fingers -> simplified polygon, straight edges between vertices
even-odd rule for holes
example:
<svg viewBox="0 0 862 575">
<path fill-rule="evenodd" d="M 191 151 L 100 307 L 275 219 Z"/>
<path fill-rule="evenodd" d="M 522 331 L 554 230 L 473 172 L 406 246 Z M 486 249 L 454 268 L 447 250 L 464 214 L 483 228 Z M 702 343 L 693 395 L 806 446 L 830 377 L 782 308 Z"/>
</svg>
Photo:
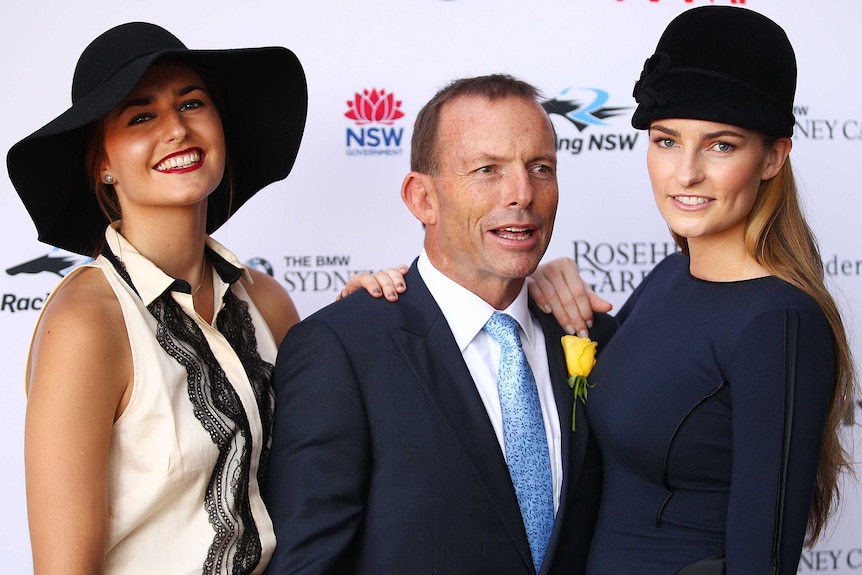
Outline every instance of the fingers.
<svg viewBox="0 0 862 575">
<path fill-rule="evenodd" d="M 557 279 L 558 284 L 556 289 L 562 293 L 561 304 L 572 321 L 573 326 L 577 334 L 582 337 L 588 337 L 588 330 L 593 324 L 593 310 L 590 304 L 590 298 L 586 290 L 592 291 L 583 281 L 580 276 L 576 265 L 571 259 L 558 260 L 562 273 L 562 277 Z"/>
<path fill-rule="evenodd" d="M 384 271 L 374 273 L 373 277 L 384 294 L 385 299 L 392 302 L 397 301 L 398 295 L 406 290 L 406 286 L 403 279 L 403 275 L 397 268 L 390 268 Z"/>
<path fill-rule="evenodd" d="M 378 274 L 385 275 L 389 282 L 394 288 L 395 293 L 390 298 L 390 294 L 387 294 L 387 299 L 394 301 L 398 299 L 398 294 L 404 293 L 407 288 L 403 277 L 409 272 L 409 267 L 404 264 L 400 264 L 397 268 L 390 268 L 382 272 L 378 272 Z"/>
<path fill-rule="evenodd" d="M 406 285 L 403 278 L 409 269 L 406 265 L 402 264 L 395 268 L 390 268 L 386 270 L 372 273 L 359 273 L 350 277 L 348 282 L 337 296 L 336 301 L 360 289 L 364 289 L 375 298 L 385 297 L 388 301 L 397 301 L 398 294 L 406 292 Z"/>
<path fill-rule="evenodd" d="M 587 286 L 590 305 L 591 309 L 595 312 L 602 312 L 607 313 L 613 309 L 613 305 L 608 301 L 603 299 L 599 296 L 588 286 Z"/>
<path fill-rule="evenodd" d="M 571 334 L 586 335 L 588 328 L 585 320 L 581 317 L 580 312 L 569 290 L 563 286 L 562 291 L 558 291 L 561 276 L 547 275 L 547 270 L 537 270 L 528 280 L 528 288 L 531 296 L 537 304 L 547 313 L 551 313 L 567 333 Z M 570 315 L 569 310 L 573 310 Z"/>
<path fill-rule="evenodd" d="M 584 283 L 573 260 L 569 258 L 559 258 L 540 266 L 532 276 L 528 284 L 531 297 L 547 313 L 551 313 L 567 333 L 587 337 L 589 329 L 592 325 L 593 311 L 610 311 L 611 304 L 596 295 L 592 289 Z"/>
</svg>

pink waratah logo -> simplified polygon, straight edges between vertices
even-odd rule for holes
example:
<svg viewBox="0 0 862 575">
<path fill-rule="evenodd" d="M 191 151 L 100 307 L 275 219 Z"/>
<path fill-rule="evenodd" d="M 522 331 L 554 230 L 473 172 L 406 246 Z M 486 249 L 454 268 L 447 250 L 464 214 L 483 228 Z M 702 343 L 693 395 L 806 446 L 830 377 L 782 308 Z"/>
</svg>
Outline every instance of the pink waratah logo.
<svg viewBox="0 0 862 575">
<path fill-rule="evenodd" d="M 394 121 L 403 117 L 404 113 L 399 109 L 403 101 L 394 99 L 394 94 L 374 88 L 370 90 L 365 89 L 362 93 L 357 92 L 353 100 L 347 102 L 349 110 L 344 115 L 348 118 L 356 121 L 357 125 L 362 125 L 375 122 L 387 125 L 392 125 Z"/>
</svg>

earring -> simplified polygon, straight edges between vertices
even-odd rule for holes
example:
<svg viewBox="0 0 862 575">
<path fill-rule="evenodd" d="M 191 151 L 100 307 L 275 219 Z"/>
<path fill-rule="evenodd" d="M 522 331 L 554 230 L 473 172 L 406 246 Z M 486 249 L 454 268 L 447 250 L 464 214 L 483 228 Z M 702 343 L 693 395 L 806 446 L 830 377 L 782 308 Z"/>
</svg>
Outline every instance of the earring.
<svg viewBox="0 0 862 575">
<path fill-rule="evenodd" d="M 113 185 L 115 180 L 113 176 L 112 175 L 108 173 L 107 175 L 106 173 L 103 179 L 104 183 L 108 185 Z"/>
</svg>

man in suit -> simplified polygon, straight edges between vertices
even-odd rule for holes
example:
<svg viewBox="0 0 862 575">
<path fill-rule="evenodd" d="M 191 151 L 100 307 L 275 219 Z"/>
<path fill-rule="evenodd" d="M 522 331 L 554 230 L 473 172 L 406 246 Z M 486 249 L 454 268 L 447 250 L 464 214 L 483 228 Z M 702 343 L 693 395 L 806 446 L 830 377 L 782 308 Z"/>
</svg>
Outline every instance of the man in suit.
<svg viewBox="0 0 862 575">
<path fill-rule="evenodd" d="M 394 304 L 359 292 L 323 309 L 291 329 L 280 349 L 275 376 L 277 403 L 266 495 L 278 542 L 268 573 L 299 575 L 348 574 L 364 575 L 573 574 L 583 572 L 601 487 L 600 459 L 580 404 L 576 432 L 572 432 L 573 396 L 569 389 L 558 324 L 528 304 L 525 278 L 534 271 L 549 244 L 558 200 L 554 131 L 535 88 L 510 76 L 494 75 L 456 81 L 439 92 L 418 114 L 412 142 L 411 168 L 402 185 L 402 200 L 425 228 L 424 248 L 405 278 L 407 289 Z M 490 323 L 502 311 L 518 335 L 529 367 L 501 360 L 517 352 L 498 342 Z M 531 396 L 530 423 L 512 422 L 513 409 L 500 381 L 517 381 Z M 612 319 L 597 313 L 592 337 L 601 341 L 610 336 Z M 525 473 L 522 460 L 537 456 Z M 531 432 L 512 431 L 519 426 L 531 427 Z"/>
</svg>

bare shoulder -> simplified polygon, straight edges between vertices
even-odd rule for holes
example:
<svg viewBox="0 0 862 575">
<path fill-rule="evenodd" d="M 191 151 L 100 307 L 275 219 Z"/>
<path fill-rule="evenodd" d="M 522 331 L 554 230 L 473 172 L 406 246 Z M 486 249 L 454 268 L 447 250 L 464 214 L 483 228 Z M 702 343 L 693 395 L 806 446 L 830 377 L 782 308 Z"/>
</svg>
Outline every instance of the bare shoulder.
<svg viewBox="0 0 862 575">
<path fill-rule="evenodd" d="M 279 282 L 270 276 L 258 270 L 250 268 L 248 270 L 254 283 L 242 280 L 244 286 L 267 323 L 278 346 L 281 342 L 288 329 L 299 321 L 299 316 L 291 297 Z"/>
<path fill-rule="evenodd" d="M 63 330 L 65 336 L 74 337 L 73 333 L 67 332 L 81 331 L 88 332 L 95 329 L 94 335 L 115 335 L 117 331 L 126 332 L 120 304 L 103 273 L 97 268 L 84 268 L 59 287 L 44 310 L 36 333 L 47 334 L 57 330 Z"/>
<path fill-rule="evenodd" d="M 131 353 L 120 303 L 101 270 L 94 268 L 85 268 L 75 272 L 74 276 L 61 285 L 45 307 L 34 335 L 28 371 L 28 382 L 31 394 L 35 385 L 50 389 L 58 386 L 77 387 L 84 393 L 104 394 L 119 401 L 131 381 Z"/>
</svg>

